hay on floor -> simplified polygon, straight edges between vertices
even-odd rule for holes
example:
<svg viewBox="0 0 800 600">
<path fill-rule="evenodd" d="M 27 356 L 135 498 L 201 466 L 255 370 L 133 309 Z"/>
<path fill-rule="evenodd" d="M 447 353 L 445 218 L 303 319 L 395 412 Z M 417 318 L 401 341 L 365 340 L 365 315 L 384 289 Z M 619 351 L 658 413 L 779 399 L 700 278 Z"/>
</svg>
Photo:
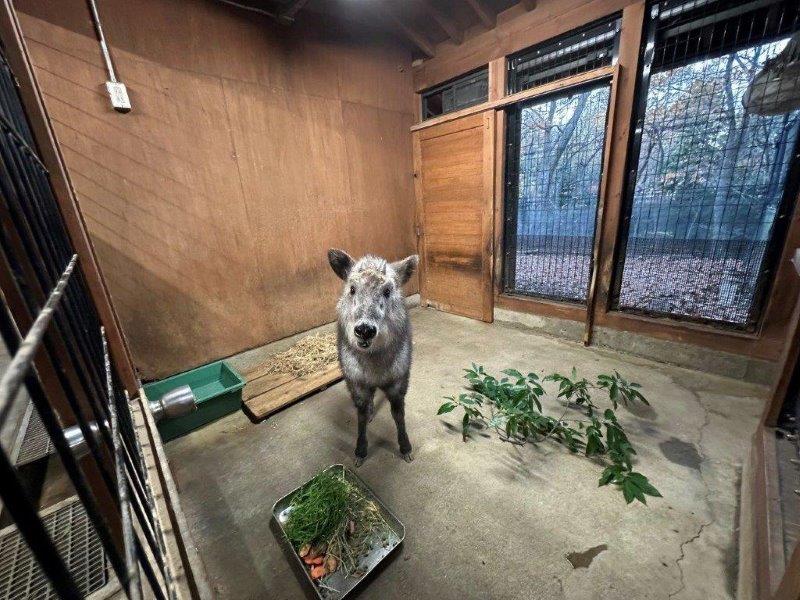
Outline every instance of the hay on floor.
<svg viewBox="0 0 800 600">
<path fill-rule="evenodd" d="M 267 359 L 262 373 L 266 375 L 277 374 L 289 374 L 301 377 L 322 370 L 337 361 L 336 333 L 321 333 L 304 337 L 290 348 Z"/>
</svg>

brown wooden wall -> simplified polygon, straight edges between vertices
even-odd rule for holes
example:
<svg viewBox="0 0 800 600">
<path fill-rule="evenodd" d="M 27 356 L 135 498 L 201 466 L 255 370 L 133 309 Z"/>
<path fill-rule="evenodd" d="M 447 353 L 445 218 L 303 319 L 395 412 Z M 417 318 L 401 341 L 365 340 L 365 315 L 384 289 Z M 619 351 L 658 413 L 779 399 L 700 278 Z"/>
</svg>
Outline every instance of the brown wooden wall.
<svg viewBox="0 0 800 600">
<path fill-rule="evenodd" d="M 85 0 L 19 0 L 16 4 L 45 102 L 113 299 L 142 378 L 158 378 L 331 321 L 339 284 L 327 265 L 325 250 L 334 245 L 357 255 L 370 251 L 394 259 L 414 252 L 413 221 L 414 206 L 410 134 L 414 99 L 408 52 L 393 41 L 361 31 L 353 33 L 311 15 L 288 28 L 209 0 L 103 0 L 100 13 L 121 80 L 127 84 L 134 110 L 124 116 L 113 111 L 104 92 L 105 72 Z"/>
</svg>

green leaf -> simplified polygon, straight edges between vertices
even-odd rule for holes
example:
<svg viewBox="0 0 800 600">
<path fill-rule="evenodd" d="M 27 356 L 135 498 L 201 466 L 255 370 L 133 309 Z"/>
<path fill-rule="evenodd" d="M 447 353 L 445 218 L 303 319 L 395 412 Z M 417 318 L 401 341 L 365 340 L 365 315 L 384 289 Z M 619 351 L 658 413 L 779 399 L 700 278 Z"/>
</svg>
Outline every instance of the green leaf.
<svg viewBox="0 0 800 600">
<path fill-rule="evenodd" d="M 599 482 L 599 486 L 604 486 L 610 483 L 617 477 L 618 473 L 617 467 L 613 465 L 606 467 L 606 468 L 601 475 Z"/>
<path fill-rule="evenodd" d="M 510 368 L 502 371 L 501 370 L 502 373 L 514 378 L 519 379 L 524 379 L 524 376 L 519 371 L 515 369 Z"/>
<path fill-rule="evenodd" d="M 452 402 L 445 402 L 440 406 L 436 415 L 440 415 L 448 413 L 454 410 L 457 405 Z"/>
<path fill-rule="evenodd" d="M 635 484 L 626 479 L 622 483 L 622 487 L 623 495 L 627 504 L 630 504 L 635 498 Z"/>
</svg>

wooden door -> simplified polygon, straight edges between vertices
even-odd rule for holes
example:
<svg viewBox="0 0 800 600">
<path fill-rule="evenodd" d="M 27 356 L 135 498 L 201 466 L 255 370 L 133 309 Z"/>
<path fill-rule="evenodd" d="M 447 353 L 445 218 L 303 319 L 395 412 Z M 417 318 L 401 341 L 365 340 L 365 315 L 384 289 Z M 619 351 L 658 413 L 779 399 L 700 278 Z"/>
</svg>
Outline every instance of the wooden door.
<svg viewBox="0 0 800 600">
<path fill-rule="evenodd" d="M 495 113 L 490 110 L 414 132 L 415 189 L 417 200 L 417 230 L 420 259 L 420 287 L 421 303 L 441 310 L 490 322 L 493 314 L 493 290 L 492 286 L 493 240 L 494 161 Z"/>
</svg>

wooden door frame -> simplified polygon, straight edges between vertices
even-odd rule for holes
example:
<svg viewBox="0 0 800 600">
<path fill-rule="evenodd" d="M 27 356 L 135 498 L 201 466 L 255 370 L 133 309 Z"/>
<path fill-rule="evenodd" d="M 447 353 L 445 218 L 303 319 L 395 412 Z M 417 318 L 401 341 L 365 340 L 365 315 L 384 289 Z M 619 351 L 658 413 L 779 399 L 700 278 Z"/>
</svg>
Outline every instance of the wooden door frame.
<svg viewBox="0 0 800 600">
<path fill-rule="evenodd" d="M 612 147 L 612 137 L 613 133 L 618 73 L 618 67 L 614 65 L 589 71 L 548 84 L 532 88 L 505 98 L 496 111 L 498 121 L 502 122 L 502 128 L 498 128 L 496 147 L 495 218 L 495 241 L 494 292 L 495 304 L 502 308 L 552 317 L 585 322 L 588 336 L 592 322 L 590 314 L 595 304 L 597 273 L 599 269 L 598 254 L 602 237 L 603 216 L 607 193 L 607 166 Z M 575 90 L 607 81 L 610 85 L 609 102 L 604 137 L 602 159 L 604 167 L 601 171 L 599 186 L 592 255 L 592 267 L 586 304 L 512 294 L 503 291 L 503 272 L 505 207 L 506 127 L 506 107 L 528 100 Z"/>
</svg>

